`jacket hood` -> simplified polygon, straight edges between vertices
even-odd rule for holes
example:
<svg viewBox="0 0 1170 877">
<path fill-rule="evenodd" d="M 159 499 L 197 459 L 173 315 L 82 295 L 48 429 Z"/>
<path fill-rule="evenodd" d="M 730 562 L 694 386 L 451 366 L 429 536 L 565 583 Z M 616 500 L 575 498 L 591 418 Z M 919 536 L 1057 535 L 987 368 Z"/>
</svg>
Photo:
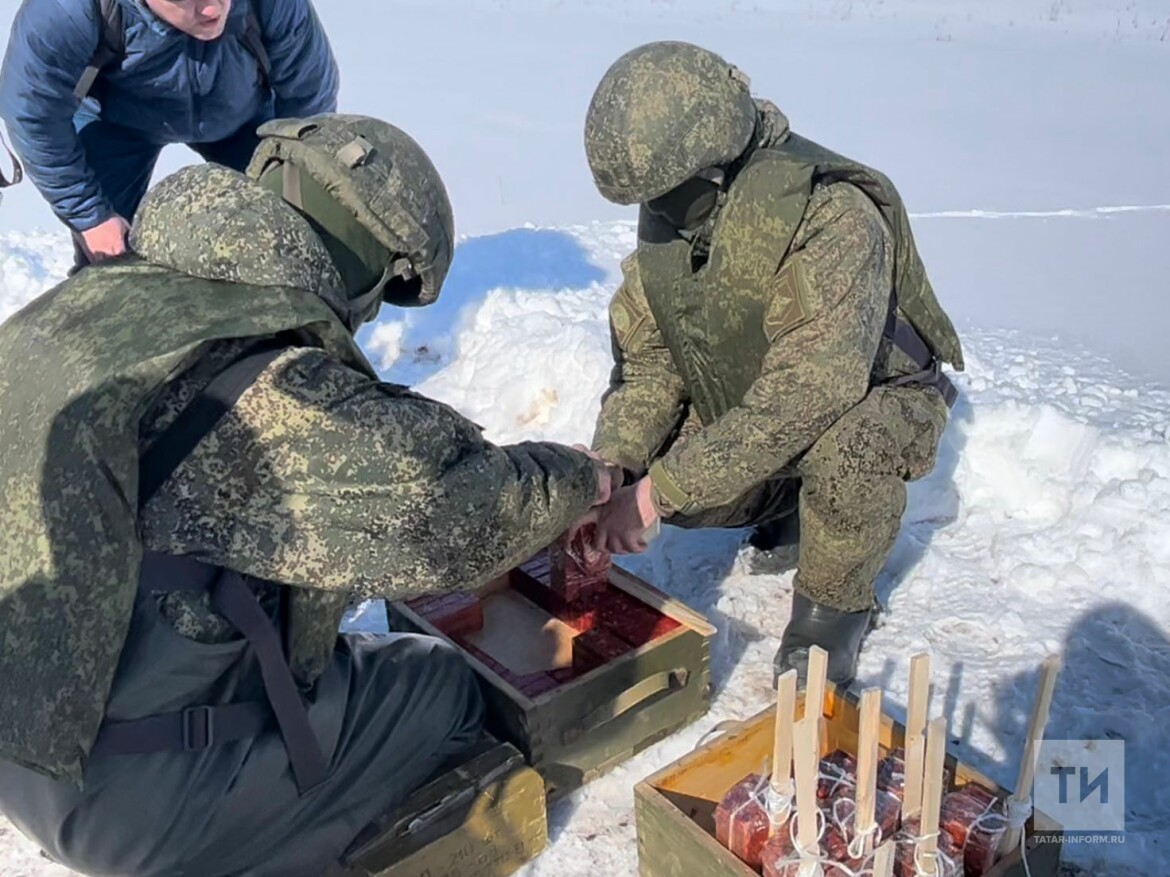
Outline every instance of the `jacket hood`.
<svg viewBox="0 0 1170 877">
<path fill-rule="evenodd" d="M 202 279 L 267 287 L 293 287 L 318 294 L 343 321 L 350 308 L 342 279 L 323 242 L 304 218 L 283 199 L 242 174 L 222 166 L 208 163 L 186 167 L 162 180 L 148 192 L 134 218 L 130 239 L 131 248 L 145 261 Z"/>
</svg>

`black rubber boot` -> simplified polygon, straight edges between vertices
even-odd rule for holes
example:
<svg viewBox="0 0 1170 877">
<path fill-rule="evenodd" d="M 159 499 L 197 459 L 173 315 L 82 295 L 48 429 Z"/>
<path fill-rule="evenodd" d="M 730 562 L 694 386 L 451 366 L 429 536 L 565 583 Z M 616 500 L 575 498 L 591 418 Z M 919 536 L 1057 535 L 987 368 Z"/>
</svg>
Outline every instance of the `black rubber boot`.
<svg viewBox="0 0 1170 877">
<path fill-rule="evenodd" d="M 783 634 L 781 645 L 774 659 L 774 688 L 780 675 L 792 668 L 798 672 L 798 687 L 806 683 L 809 648 L 816 644 L 828 652 L 827 678 L 839 687 L 846 688 L 854 679 L 857 671 L 860 649 L 873 617 L 873 611 L 847 612 L 817 603 L 798 593 L 794 593 L 791 618 Z"/>
<path fill-rule="evenodd" d="M 800 538 L 799 515 L 794 509 L 791 513 L 755 528 L 747 541 L 754 550 L 749 557 L 749 570 L 754 575 L 778 575 L 796 567 Z"/>
<path fill-rule="evenodd" d="M 759 551 L 770 551 L 780 547 L 792 546 L 798 544 L 800 536 L 799 515 L 795 509 L 789 513 L 755 527 L 748 541 L 751 546 Z"/>
</svg>

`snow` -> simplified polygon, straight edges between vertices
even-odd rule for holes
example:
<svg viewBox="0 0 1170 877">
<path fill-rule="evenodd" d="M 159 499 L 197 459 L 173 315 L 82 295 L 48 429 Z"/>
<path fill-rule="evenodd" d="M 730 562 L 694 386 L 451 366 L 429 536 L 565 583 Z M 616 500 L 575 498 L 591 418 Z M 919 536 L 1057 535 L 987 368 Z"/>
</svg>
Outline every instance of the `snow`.
<svg viewBox="0 0 1170 877">
<path fill-rule="evenodd" d="M 631 212 L 602 202 L 591 186 L 580 140 L 585 106 L 601 72 L 624 50 L 652 38 L 686 38 L 722 51 L 751 75 L 756 93 L 777 99 L 800 131 L 891 174 L 905 195 L 934 286 L 961 328 L 969 364 L 935 472 L 911 486 L 904 527 L 877 588 L 889 611 L 862 655 L 862 684 L 882 684 L 894 713 L 905 703 L 909 656 L 922 649 L 933 656 L 935 713 L 947 716 L 960 756 L 1007 786 L 1013 785 L 1039 663 L 1049 651 L 1064 656 L 1048 733 L 1051 738 L 1119 738 L 1127 741 L 1126 844 L 1066 846 L 1065 859 L 1100 877 L 1170 874 L 1170 603 L 1170 351 L 1165 277 L 1170 276 L 1170 167 L 1165 89 L 1170 73 L 1170 7 L 1165 0 L 760 0 L 409 0 L 376 6 L 351 1 L 317 5 L 343 65 L 342 109 L 382 114 L 415 134 L 435 158 L 451 190 L 461 242 L 443 297 L 430 309 L 384 312 L 358 337 L 383 375 L 447 402 L 480 424 L 492 440 L 588 441 L 610 365 L 605 309 L 634 236 Z M 770 664 L 791 605 L 791 575 L 752 575 L 741 532 L 665 530 L 646 554 L 622 563 L 709 617 L 719 630 L 712 651 L 716 695 L 709 714 L 552 809 L 550 847 L 522 875 L 635 875 L 637 868 L 631 793 L 634 783 L 687 751 L 718 722 L 752 715 L 771 701 Z M 0 213 L 0 319 L 63 277 L 72 258 L 68 241 L 27 183 L 5 193 Z M 0 819 L 0 875 L 64 876 Z M 371 605 L 350 626 L 378 630 L 385 617 Z M 192 159 L 177 147 L 163 154 L 159 176 Z M 2 0 L 0 24 L 11 18 L 16 2 Z"/>
</svg>

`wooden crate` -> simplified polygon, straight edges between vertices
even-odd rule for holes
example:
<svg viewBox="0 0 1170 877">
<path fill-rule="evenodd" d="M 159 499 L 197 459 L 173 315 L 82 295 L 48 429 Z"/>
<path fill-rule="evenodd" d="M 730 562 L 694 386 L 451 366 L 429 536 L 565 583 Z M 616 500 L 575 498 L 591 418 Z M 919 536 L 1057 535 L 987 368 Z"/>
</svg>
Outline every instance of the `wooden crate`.
<svg viewBox="0 0 1170 877">
<path fill-rule="evenodd" d="M 540 853 L 547 844 L 547 823 L 544 785 L 540 775 L 526 765 L 522 755 L 514 746 L 487 738 L 460 762 L 414 792 L 399 808 L 365 830 L 349 848 L 336 874 L 368 877 L 507 877 Z"/>
<path fill-rule="evenodd" d="M 635 807 L 640 877 L 758 877 L 758 873 L 716 841 L 714 815 L 721 798 L 736 782 L 765 765 L 770 770 L 776 709 L 772 706 L 638 783 L 635 789 Z M 857 755 L 859 717 L 856 701 L 829 688 L 825 700 L 821 739 L 822 756 L 838 748 Z M 1061 826 L 1037 810 L 1025 829 L 1031 877 L 1059 877 Z M 948 754 L 947 759 L 953 786 L 973 782 L 1005 797 L 1009 792 Z M 883 716 L 880 739 L 881 755 L 904 744 L 905 727 L 888 716 Z M 999 860 L 986 877 L 1027 877 L 1018 849 Z M 798 696 L 797 715 L 803 710 L 803 692 Z"/>
<path fill-rule="evenodd" d="M 464 649 L 469 662 L 479 675 L 488 704 L 488 729 L 517 747 L 544 778 L 550 803 L 701 717 L 708 710 L 710 693 L 709 646 L 715 631 L 704 617 L 616 566 L 609 572 L 609 586 L 678 624 L 673 630 L 545 692 L 525 694 L 495 667 Z M 461 648 L 458 638 L 449 637 L 404 600 L 386 605 L 391 629 L 416 631 L 443 638 Z M 492 592 L 532 593 L 533 577 L 518 568 L 488 590 Z"/>
</svg>

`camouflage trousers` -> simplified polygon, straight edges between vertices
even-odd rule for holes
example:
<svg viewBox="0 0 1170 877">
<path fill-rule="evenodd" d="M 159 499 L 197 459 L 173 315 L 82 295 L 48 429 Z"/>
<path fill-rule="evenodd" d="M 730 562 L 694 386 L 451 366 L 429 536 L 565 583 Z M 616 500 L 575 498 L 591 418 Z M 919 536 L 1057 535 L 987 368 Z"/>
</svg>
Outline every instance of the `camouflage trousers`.
<svg viewBox="0 0 1170 877">
<path fill-rule="evenodd" d="M 730 504 L 690 515 L 672 515 L 665 523 L 686 528 L 733 528 L 764 525 L 797 511 L 800 534 L 795 589 L 812 600 L 846 611 L 862 611 L 873 604 L 873 585 L 897 539 L 906 502 L 906 483 L 927 475 L 936 465 L 938 447 L 949 413 L 940 395 L 933 388 L 880 386 L 838 420 L 795 463 Z M 677 441 L 683 441 L 699 425 L 690 423 L 681 430 Z"/>
</svg>

